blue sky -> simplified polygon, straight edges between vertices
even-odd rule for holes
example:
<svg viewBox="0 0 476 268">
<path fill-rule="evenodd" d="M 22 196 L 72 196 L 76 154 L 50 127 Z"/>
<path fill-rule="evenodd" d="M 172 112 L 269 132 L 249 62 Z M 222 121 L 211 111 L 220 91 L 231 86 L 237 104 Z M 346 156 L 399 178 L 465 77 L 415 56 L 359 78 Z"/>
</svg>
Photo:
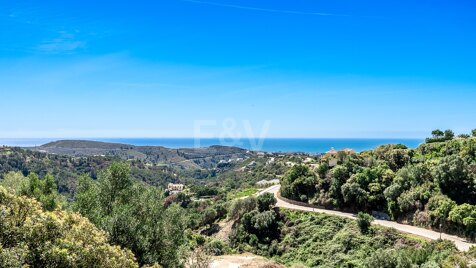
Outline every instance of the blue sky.
<svg viewBox="0 0 476 268">
<path fill-rule="evenodd" d="M 371 1 L 339 0 L 325 1 L 303 0 L 286 1 L 266 0 L 261 1 L 227 0 L 162 0 L 158 1 L 32 1 L 0 1 L 0 97 L 2 108 L 0 115 L 0 137 L 7 138 L 27 137 L 31 138 L 138 137 L 168 137 L 219 136 L 225 131 L 234 136 L 301 137 L 425 137 L 433 128 L 454 129 L 456 133 L 467 132 L 476 127 L 476 7 L 475 1 Z M 208 122 L 197 132 L 196 126 Z"/>
</svg>

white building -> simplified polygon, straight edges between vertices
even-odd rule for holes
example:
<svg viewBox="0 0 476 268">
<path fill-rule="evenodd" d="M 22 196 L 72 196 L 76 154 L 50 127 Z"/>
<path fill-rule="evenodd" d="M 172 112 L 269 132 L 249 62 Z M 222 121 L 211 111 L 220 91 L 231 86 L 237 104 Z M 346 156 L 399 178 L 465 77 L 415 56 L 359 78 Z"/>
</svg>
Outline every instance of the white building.
<svg viewBox="0 0 476 268">
<path fill-rule="evenodd" d="M 177 184 L 169 183 L 167 187 L 167 191 L 171 194 L 175 194 L 179 193 L 183 191 L 185 186 L 183 185 L 185 184 Z"/>
</svg>

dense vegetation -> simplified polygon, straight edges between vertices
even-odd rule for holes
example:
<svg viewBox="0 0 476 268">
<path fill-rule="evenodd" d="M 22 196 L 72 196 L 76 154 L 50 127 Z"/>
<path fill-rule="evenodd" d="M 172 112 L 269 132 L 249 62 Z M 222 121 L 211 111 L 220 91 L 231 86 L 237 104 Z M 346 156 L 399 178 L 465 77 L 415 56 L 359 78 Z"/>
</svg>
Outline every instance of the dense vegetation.
<svg viewBox="0 0 476 268">
<path fill-rule="evenodd" d="M 433 137 L 416 149 L 409 149 L 402 145 L 386 145 L 358 154 L 350 154 L 343 152 L 323 157 L 319 166 L 314 170 L 302 165 L 294 166 L 282 180 L 281 193 L 284 197 L 327 207 L 355 211 L 374 211 L 385 212 L 394 220 L 404 221 L 417 225 L 437 228 L 441 225 L 443 229 L 449 232 L 466 235 L 469 239 L 475 239 L 476 232 L 476 138 L 467 137 L 455 138 L 451 131 L 433 131 Z M 332 160 L 337 160 L 337 165 L 330 167 Z"/>
<path fill-rule="evenodd" d="M 295 212 L 287 210 L 281 210 L 268 206 L 277 201 L 268 196 L 261 198 L 251 198 L 243 200 L 237 200 L 232 206 L 230 216 L 236 219 L 237 225 L 231 236 L 231 244 L 239 251 L 249 251 L 272 258 L 279 262 L 289 266 L 296 265 L 303 265 L 307 267 L 459 267 L 469 267 L 474 257 L 474 251 L 465 255 L 458 253 L 456 249 L 452 243 L 443 241 L 428 242 L 420 239 L 405 236 L 392 229 L 370 226 L 369 215 L 362 214 L 358 221 L 322 214 Z"/>
<path fill-rule="evenodd" d="M 186 158 L 171 159 L 167 158 L 170 165 L 164 164 L 152 164 L 145 159 L 137 159 L 126 161 L 131 164 L 131 178 L 155 186 L 165 188 L 168 183 L 184 183 L 191 186 L 198 196 L 219 195 L 224 197 L 231 191 L 254 186 L 257 181 L 264 179 L 274 179 L 278 175 L 283 175 L 287 168 L 279 165 L 263 165 L 264 160 L 256 161 L 258 165 L 250 172 L 242 172 L 235 169 L 254 161 L 250 159 L 238 162 L 219 164 L 219 159 L 235 156 L 236 150 L 231 151 L 218 147 L 205 152 L 205 156 L 212 155 L 201 159 L 199 154 L 188 152 L 187 157 L 195 157 L 201 161 L 206 161 L 207 168 L 198 168 L 194 166 L 187 168 L 175 165 L 175 160 L 181 162 Z M 54 177 L 60 193 L 72 200 L 80 177 L 86 175 L 94 179 L 98 179 L 98 174 L 112 163 L 122 159 L 116 155 L 98 156 L 94 155 L 78 157 L 58 154 L 52 154 L 18 148 L 0 147 L 0 180 L 10 172 L 21 172 L 25 177 L 34 172 L 41 178 L 49 174 Z M 152 152 L 148 157 L 153 157 Z"/>
<path fill-rule="evenodd" d="M 5 179 L 0 181 L 0 185 L 7 188 L 12 194 L 7 194 L 3 187 L 2 194 L 1 220 L 3 235 L 0 240 L 1 254 L 14 263 L 28 264 L 37 267 L 131 267 L 147 265 L 161 265 L 165 267 L 179 267 L 183 264 L 187 250 L 185 231 L 187 219 L 182 208 L 175 204 L 164 206 L 164 193 L 159 189 L 134 180 L 130 176 L 130 166 L 125 163 L 115 163 L 101 172 L 97 180 L 84 176 L 80 178 L 74 202 L 68 205 L 64 199 L 58 192 L 52 176 L 48 175 L 41 179 L 33 172 L 26 178 L 20 172 L 5 174 Z M 89 220 L 69 211 L 69 207 Z M 122 257 L 120 248 L 127 249 Z M 11 256 L 18 256 L 18 260 L 13 260 Z M 37 202 L 26 197 L 35 198 Z"/>
<path fill-rule="evenodd" d="M 130 176 L 130 170 L 128 165 L 123 163 L 114 163 L 107 169 L 101 173 L 97 181 L 87 177 L 82 177 L 79 183 L 73 209 L 90 219 L 97 226 L 109 234 L 110 242 L 132 250 L 141 265 L 158 263 L 165 267 L 176 267 L 180 265 L 182 251 L 185 243 L 184 231 L 186 224 L 182 209 L 177 205 L 173 205 L 166 208 L 163 204 L 163 193 L 159 190 L 141 183 L 134 182 Z"/>
<path fill-rule="evenodd" d="M 441 222 L 444 229 L 473 237 L 476 225 L 475 203 L 476 199 L 476 138 L 463 137 L 447 139 L 443 141 L 431 140 L 414 150 L 401 145 L 388 145 L 358 154 L 341 152 L 320 158 L 297 154 L 284 156 L 254 157 L 238 162 L 221 162 L 212 168 L 196 170 L 150 164 L 141 160 L 122 162 L 116 157 L 106 156 L 77 157 L 54 155 L 15 148 L 0 148 L 0 267 L 18 267 L 24 265 L 35 267 L 185 267 L 206 267 L 211 255 L 244 252 L 252 252 L 275 260 L 288 266 L 296 264 L 312 267 L 471 267 L 475 256 L 474 250 L 466 254 L 458 253 L 450 242 L 427 242 L 400 234 L 393 230 L 371 226 L 372 216 L 360 212 L 357 222 L 327 215 L 294 212 L 275 208 L 276 200 L 272 194 L 264 194 L 257 197 L 243 198 L 256 192 L 256 181 L 282 177 L 282 195 L 297 200 L 329 207 L 356 211 L 384 211 L 394 219 L 437 228 Z M 187 188 L 183 193 L 170 195 L 160 189 L 168 182 L 186 182 Z M 337 166 L 329 166 L 333 159 L 337 159 Z M 224 224 L 229 226 L 229 231 L 220 230 Z M 443 138 L 434 134 L 433 139 Z"/>
<path fill-rule="evenodd" d="M 36 147 L 30 149 L 61 155 L 66 155 L 74 157 L 88 157 L 102 155 L 128 161 L 134 160 L 153 165 L 170 165 L 182 169 L 205 169 L 212 168 L 222 160 L 227 160 L 231 158 L 243 158 L 253 155 L 246 150 L 236 147 L 212 146 L 205 148 L 188 148 L 174 149 L 157 146 L 137 146 L 125 144 L 98 142 L 94 141 L 72 140 L 62 140 L 53 142 Z"/>
<path fill-rule="evenodd" d="M 49 174 L 55 177 L 59 192 L 64 193 L 73 193 L 75 188 L 75 183 L 78 177 L 82 174 L 87 174 L 93 178 L 97 178 L 97 172 L 111 163 L 113 159 L 108 157 L 94 157 L 74 158 L 67 156 L 50 154 L 22 149 L 18 148 L 0 147 L 0 179 L 10 172 L 15 171 L 27 176 L 31 173 L 35 173 L 41 178 Z"/>
<path fill-rule="evenodd" d="M 36 200 L 27 197 L 17 196 L 0 185 L 0 267 L 8 268 L 27 267 L 137 267 L 134 255 L 129 251 L 107 243 L 107 235 L 96 227 L 86 219 L 75 213 L 58 210 L 50 211 L 45 210 Z"/>
</svg>

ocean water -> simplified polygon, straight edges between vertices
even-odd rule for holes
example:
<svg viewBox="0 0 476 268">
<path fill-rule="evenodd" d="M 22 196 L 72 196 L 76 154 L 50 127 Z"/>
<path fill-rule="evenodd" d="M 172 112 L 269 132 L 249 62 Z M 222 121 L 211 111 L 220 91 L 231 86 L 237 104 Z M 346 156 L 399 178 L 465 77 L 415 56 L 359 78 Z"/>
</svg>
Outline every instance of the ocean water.
<svg viewBox="0 0 476 268">
<path fill-rule="evenodd" d="M 91 138 L 90 140 L 128 144 L 140 146 L 161 146 L 169 148 L 189 148 L 206 147 L 214 145 L 234 146 L 246 149 L 269 152 L 293 152 L 316 153 L 323 153 L 333 148 L 338 149 L 351 148 L 359 152 L 362 151 L 372 149 L 380 145 L 387 144 L 403 144 L 410 148 L 415 148 L 424 141 L 421 139 L 331 139 L 315 138 L 317 139 L 289 138 L 249 139 L 239 139 L 239 140 L 211 138 L 196 139 L 192 138 L 98 138 Z M 60 139 L 0 139 L 0 145 L 17 146 L 26 147 L 37 146 Z"/>
</svg>

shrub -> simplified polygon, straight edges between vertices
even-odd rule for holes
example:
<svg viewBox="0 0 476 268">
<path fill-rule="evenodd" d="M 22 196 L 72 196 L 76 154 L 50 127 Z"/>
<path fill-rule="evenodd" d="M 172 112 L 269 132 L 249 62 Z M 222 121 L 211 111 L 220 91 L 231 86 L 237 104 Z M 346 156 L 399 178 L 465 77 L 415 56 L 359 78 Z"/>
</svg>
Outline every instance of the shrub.
<svg viewBox="0 0 476 268">
<path fill-rule="evenodd" d="M 362 234 L 367 234 L 371 225 L 372 220 L 373 222 L 373 218 L 372 216 L 368 214 L 363 212 L 359 212 L 357 215 L 357 223 Z"/>
<path fill-rule="evenodd" d="M 242 217 L 245 214 L 255 209 L 257 205 L 257 199 L 254 197 L 247 197 L 249 198 L 242 199 L 238 199 L 234 201 L 230 209 L 229 213 L 229 217 L 232 219 L 238 219 Z"/>
<path fill-rule="evenodd" d="M 261 212 L 269 210 L 271 207 L 275 205 L 277 201 L 273 194 L 271 193 L 265 193 L 259 196 L 258 195 L 257 202 L 259 211 Z"/>
<path fill-rule="evenodd" d="M 223 255 L 225 252 L 225 245 L 222 241 L 218 240 L 213 240 L 209 242 L 206 247 L 207 251 L 211 254 L 217 256 Z"/>
<path fill-rule="evenodd" d="M 215 209 L 211 208 L 207 208 L 203 213 L 202 219 L 202 223 L 205 225 L 209 225 L 213 224 L 217 217 L 217 212 Z"/>
<path fill-rule="evenodd" d="M 7 192 L 4 188 L 0 186 L 0 267 L 112 267 L 138 267 L 132 252 L 128 250 L 124 250 L 117 246 L 108 245 L 106 234 L 98 229 L 86 219 L 75 213 L 56 210 L 51 212 L 45 211 L 37 201 L 26 197 L 19 197 Z"/>
</svg>

